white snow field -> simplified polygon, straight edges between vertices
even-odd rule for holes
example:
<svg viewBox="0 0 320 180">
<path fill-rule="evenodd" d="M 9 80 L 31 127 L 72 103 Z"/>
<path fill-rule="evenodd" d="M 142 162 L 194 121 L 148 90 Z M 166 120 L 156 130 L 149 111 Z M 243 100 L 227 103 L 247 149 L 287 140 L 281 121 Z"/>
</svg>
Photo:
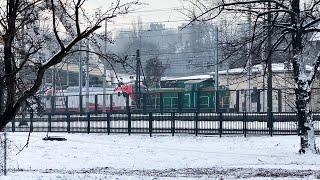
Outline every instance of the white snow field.
<svg viewBox="0 0 320 180">
<path fill-rule="evenodd" d="M 8 150 L 9 154 L 8 161 L 8 176 L 0 176 L 0 180 L 23 179 L 37 180 L 58 179 L 135 179 L 143 179 L 147 180 L 162 179 L 170 180 L 175 179 L 289 179 L 320 179 L 320 155 L 309 154 L 305 155 L 299 155 L 299 136 L 250 136 L 246 138 L 239 136 L 205 136 L 183 135 L 172 136 L 168 135 L 155 135 L 151 137 L 147 135 L 135 134 L 130 135 L 124 134 L 81 134 L 49 133 L 49 136 L 64 136 L 68 141 L 42 141 L 47 133 L 31 133 L 29 144 L 24 150 L 18 153 L 27 141 L 28 133 L 8 133 Z M 320 144 L 318 136 L 316 143 Z"/>
</svg>

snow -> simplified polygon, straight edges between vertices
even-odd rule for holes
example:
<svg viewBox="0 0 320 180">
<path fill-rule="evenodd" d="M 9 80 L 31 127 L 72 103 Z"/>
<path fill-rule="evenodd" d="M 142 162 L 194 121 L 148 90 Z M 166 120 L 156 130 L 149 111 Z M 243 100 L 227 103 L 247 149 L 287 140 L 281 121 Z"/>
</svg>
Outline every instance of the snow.
<svg viewBox="0 0 320 180">
<path fill-rule="evenodd" d="M 239 136 L 225 136 L 220 138 L 216 136 L 207 136 L 181 135 L 177 136 L 163 135 L 155 135 L 151 137 L 148 135 L 134 134 L 130 136 L 126 134 L 65 134 L 49 133 L 50 136 L 64 136 L 68 141 L 43 141 L 42 139 L 47 133 L 32 133 L 28 147 L 18 154 L 17 153 L 27 141 L 27 133 L 8 133 L 9 142 L 8 175 L 0 178 L 5 180 L 14 179 L 158 179 L 214 179 L 223 177 L 229 179 L 243 178 L 248 179 L 263 179 L 259 173 L 267 171 L 270 173 L 279 171 L 284 174 L 288 172 L 292 174 L 302 171 L 320 173 L 320 156 L 312 154 L 298 155 L 299 145 L 299 136 L 250 136 L 246 138 Z M 295 179 L 301 179 L 301 177 L 288 175 L 280 178 Z M 310 174 L 306 176 L 310 179 L 316 178 Z M 252 172 L 256 172 L 257 176 L 251 177 Z M 272 179 L 273 177 L 265 176 Z"/>
<path fill-rule="evenodd" d="M 161 80 L 189 80 L 204 79 L 208 79 L 213 77 L 210 75 L 193 75 L 195 76 L 180 77 L 161 77 Z"/>
<path fill-rule="evenodd" d="M 272 66 L 272 72 L 287 72 L 292 71 L 291 63 L 289 66 L 283 63 L 273 63 Z M 232 69 L 222 71 L 219 71 L 219 74 L 237 74 L 246 73 L 247 71 L 247 69 L 243 68 L 236 68 Z M 266 69 L 265 65 L 259 64 L 252 66 L 251 69 L 252 73 L 263 73 Z M 306 65 L 305 69 L 309 72 L 312 70 L 312 66 L 308 65 Z M 214 74 L 214 71 L 213 73 L 210 74 Z"/>
<path fill-rule="evenodd" d="M 200 79 L 206 79 L 211 78 L 214 76 L 215 72 L 211 72 L 211 73 L 203 75 L 197 75 L 182 77 L 161 77 L 161 80 L 181 80 Z M 273 63 L 272 66 L 272 72 L 279 73 L 283 72 L 287 72 L 292 71 L 292 68 L 287 69 L 289 68 L 283 63 Z M 245 68 L 235 68 L 233 69 L 223 70 L 219 71 L 220 76 L 221 75 L 225 75 L 230 74 L 228 75 L 235 74 L 245 74 L 247 73 L 247 69 Z M 259 64 L 251 67 L 251 69 L 252 73 L 259 74 L 263 73 L 266 69 L 264 68 L 266 67 L 261 64 Z M 307 72 L 309 72 L 313 71 L 312 66 L 308 65 L 307 64 L 305 68 Z"/>
</svg>

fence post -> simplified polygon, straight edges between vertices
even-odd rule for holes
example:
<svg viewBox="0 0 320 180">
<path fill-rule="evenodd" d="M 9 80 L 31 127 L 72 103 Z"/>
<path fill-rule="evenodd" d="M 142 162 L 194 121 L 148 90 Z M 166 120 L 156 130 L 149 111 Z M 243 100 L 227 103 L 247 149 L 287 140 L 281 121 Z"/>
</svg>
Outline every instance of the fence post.
<svg viewBox="0 0 320 180">
<path fill-rule="evenodd" d="M 221 112 L 220 111 L 220 92 L 217 88 L 216 92 L 216 96 L 215 99 L 216 107 L 215 108 L 217 113 Z"/>
<path fill-rule="evenodd" d="M 219 137 L 222 137 L 223 129 L 223 119 L 221 111 L 220 113 L 217 113 L 218 116 L 219 114 Z"/>
<path fill-rule="evenodd" d="M 278 112 L 282 112 L 282 93 L 280 89 L 278 91 Z"/>
<path fill-rule="evenodd" d="M 243 112 L 243 129 L 244 137 L 247 137 L 247 113 L 245 112 Z"/>
<path fill-rule="evenodd" d="M 12 132 L 15 132 L 15 116 L 12 121 Z"/>
<path fill-rule="evenodd" d="M 163 112 L 163 94 L 164 93 L 160 92 L 160 109 L 161 115 Z"/>
<path fill-rule="evenodd" d="M 68 115 L 69 111 L 69 106 L 68 105 L 69 99 L 67 95 L 65 101 L 66 112 Z"/>
<path fill-rule="evenodd" d="M 70 119 L 69 108 L 68 104 L 69 100 L 68 96 L 66 96 L 65 104 L 66 108 L 66 112 L 67 124 L 67 132 L 70 133 Z"/>
<path fill-rule="evenodd" d="M 256 94 L 257 98 L 257 112 L 261 112 L 261 102 L 260 98 L 261 94 L 259 89 L 257 92 L 257 96 Z"/>
<path fill-rule="evenodd" d="M 175 114 L 173 111 L 171 114 L 171 128 L 172 136 L 174 136 L 175 132 Z"/>
<path fill-rule="evenodd" d="M 196 107 L 197 105 L 196 110 L 198 113 L 200 110 L 200 91 L 196 91 L 195 94 L 196 92 Z"/>
<path fill-rule="evenodd" d="M 269 135 L 272 136 L 273 136 L 273 112 L 268 112 L 268 120 L 267 125 L 269 129 Z"/>
<path fill-rule="evenodd" d="M 95 98 L 95 113 L 97 116 L 98 112 L 98 96 L 96 93 Z"/>
<path fill-rule="evenodd" d="M 197 137 L 198 133 L 198 117 L 199 113 L 197 111 L 195 114 L 195 134 Z"/>
<path fill-rule="evenodd" d="M 128 115 L 128 134 L 131 135 L 131 113 L 129 110 Z"/>
<path fill-rule="evenodd" d="M 129 94 L 126 93 L 125 97 L 126 99 L 126 111 L 129 112 L 130 111 L 129 100 Z"/>
<path fill-rule="evenodd" d="M 31 111 L 30 118 L 30 132 L 33 132 L 33 111 Z"/>
<path fill-rule="evenodd" d="M 48 132 L 51 132 L 51 117 L 52 119 L 51 115 L 52 116 L 49 112 L 48 117 Z"/>
<path fill-rule="evenodd" d="M 55 106 L 56 102 L 55 104 L 56 97 L 54 92 L 53 95 L 54 96 L 50 96 L 51 110 L 51 112 L 55 112 Z"/>
<path fill-rule="evenodd" d="M 110 133 L 110 128 L 111 114 L 109 113 L 107 113 L 107 130 L 108 136 Z"/>
<path fill-rule="evenodd" d="M 147 94 L 145 93 L 143 93 L 143 113 L 146 113 L 146 106 L 147 98 Z"/>
<path fill-rule="evenodd" d="M 90 119 L 90 114 L 88 111 L 87 116 L 87 124 L 88 122 L 87 127 L 87 132 L 89 135 L 90 131 L 91 124 Z"/>
<path fill-rule="evenodd" d="M 112 113 L 113 109 L 113 96 L 114 95 L 110 94 L 110 110 Z"/>
<path fill-rule="evenodd" d="M 80 116 L 84 115 L 83 114 L 83 96 L 81 95 L 79 95 L 79 104 L 80 112 Z"/>
<path fill-rule="evenodd" d="M 149 128 L 150 138 L 152 136 L 152 132 L 153 128 L 152 125 L 153 119 L 152 112 L 149 112 Z"/>
<path fill-rule="evenodd" d="M 70 133 L 71 132 L 70 127 L 70 123 L 71 125 L 70 120 L 70 115 L 71 114 L 67 113 L 67 132 Z"/>
<path fill-rule="evenodd" d="M 239 112 L 240 110 L 239 106 L 240 108 L 240 106 L 239 102 L 240 104 L 240 95 L 239 90 L 236 90 L 236 112 Z"/>
<path fill-rule="evenodd" d="M 183 102 L 183 93 L 182 92 L 178 92 L 178 112 L 181 113 L 182 112 Z"/>
</svg>

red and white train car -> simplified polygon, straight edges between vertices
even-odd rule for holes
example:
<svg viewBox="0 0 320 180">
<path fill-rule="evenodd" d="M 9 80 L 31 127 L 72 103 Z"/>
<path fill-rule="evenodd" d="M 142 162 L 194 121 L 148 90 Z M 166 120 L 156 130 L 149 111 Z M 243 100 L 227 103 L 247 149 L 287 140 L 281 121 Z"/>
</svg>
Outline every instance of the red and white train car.
<svg viewBox="0 0 320 180">
<path fill-rule="evenodd" d="M 132 94 L 132 90 L 131 85 L 124 85 L 116 88 L 107 88 L 104 96 L 103 93 L 103 88 L 99 87 L 89 87 L 89 95 L 87 96 L 86 88 L 84 86 L 82 89 L 82 96 L 79 95 L 80 87 L 68 87 L 67 89 L 55 91 L 56 92 L 52 93 L 52 89 L 47 89 L 47 95 L 45 99 L 45 108 L 47 112 L 56 111 L 60 112 L 68 110 L 69 111 L 78 111 L 82 108 L 85 113 L 87 105 L 87 97 L 89 102 L 88 104 L 90 111 L 98 110 L 102 110 L 103 100 L 105 99 L 106 110 L 110 110 L 112 104 L 112 110 L 125 110 L 127 105 L 126 102 L 126 98 L 125 93 L 129 94 L 129 106 L 134 106 L 134 98 Z M 80 101 L 80 96 L 82 99 L 82 106 L 81 108 Z M 111 95 L 112 96 L 112 103 L 111 101 Z M 105 98 L 102 97 L 105 96 Z"/>
</svg>

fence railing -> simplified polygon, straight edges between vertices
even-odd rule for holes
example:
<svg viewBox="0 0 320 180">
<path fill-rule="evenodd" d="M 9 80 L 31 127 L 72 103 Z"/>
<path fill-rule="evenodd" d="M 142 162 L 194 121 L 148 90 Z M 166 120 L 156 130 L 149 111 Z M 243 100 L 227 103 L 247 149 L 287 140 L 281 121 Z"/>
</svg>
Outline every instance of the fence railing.
<svg viewBox="0 0 320 180">
<path fill-rule="evenodd" d="M 42 116 L 38 116 L 31 113 L 24 116 L 16 117 L 12 122 L 7 125 L 7 130 L 14 132 L 24 132 L 28 131 L 35 132 L 57 132 L 80 133 L 128 133 L 126 134 L 139 133 L 151 134 L 160 133 L 179 134 L 183 133 L 199 135 L 200 134 L 216 135 L 233 134 L 241 134 L 245 136 L 252 134 L 275 135 L 292 135 L 297 134 L 297 123 L 298 119 L 296 113 L 272 113 L 272 118 L 269 119 L 267 113 L 209 113 L 189 112 L 185 113 L 167 112 L 160 113 L 154 112 L 141 113 L 128 111 L 129 112 L 107 113 L 103 114 L 89 113 L 83 115 L 66 113 L 47 114 Z M 315 125 L 315 134 L 320 135 L 320 113 L 314 114 Z"/>
</svg>

